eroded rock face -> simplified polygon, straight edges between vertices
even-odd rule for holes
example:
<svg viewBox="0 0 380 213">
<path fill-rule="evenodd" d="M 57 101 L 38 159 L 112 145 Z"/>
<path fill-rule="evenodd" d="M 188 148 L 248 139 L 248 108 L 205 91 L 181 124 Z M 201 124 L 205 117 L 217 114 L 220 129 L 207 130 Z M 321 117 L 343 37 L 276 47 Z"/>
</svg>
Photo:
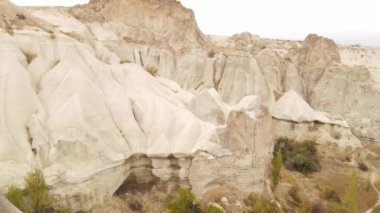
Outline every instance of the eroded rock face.
<svg viewBox="0 0 380 213">
<path fill-rule="evenodd" d="M 192 161 L 179 158 L 175 164 L 168 155 L 181 153 L 189 156 L 198 152 L 205 152 L 216 158 L 232 155 L 232 151 L 219 138 L 218 127 L 209 121 L 200 119 L 186 108 L 186 103 L 194 99 L 195 95 L 180 88 L 176 83 L 162 77 L 153 77 L 138 64 L 120 63 L 118 56 L 111 52 L 99 42 L 89 45 L 60 34 L 53 40 L 42 32 L 32 35 L 34 42 L 30 42 L 30 31 L 25 30 L 25 34 L 11 36 L 1 33 L 0 53 L 8 60 L 0 66 L 4 86 L 1 91 L 3 95 L 2 118 L 6 120 L 2 124 L 4 138 L 1 151 L 6 151 L 7 155 L 3 155 L 0 164 L 6 172 L 1 175 L 1 188 L 4 192 L 11 183 L 21 185 L 26 172 L 35 167 L 42 168 L 51 193 L 58 206 L 69 206 L 74 210 L 89 210 L 96 204 L 102 203 L 106 197 L 111 196 L 123 186 L 129 190 L 131 185 L 147 186 L 174 183 L 178 186 L 189 185 L 189 170 Z M 229 113 L 229 108 L 214 90 L 211 96 L 215 109 L 226 117 Z M 240 108 L 241 113 L 256 113 L 256 108 Z M 20 92 L 17 99 L 7 90 L 14 87 L 14 91 Z M 153 156 L 167 156 L 154 158 L 144 156 L 136 157 L 137 152 Z M 226 129 L 242 127 L 239 120 Z M 254 164 L 241 164 L 245 168 L 249 168 Z M 222 178 L 215 172 L 214 179 Z M 246 174 L 241 174 L 242 182 Z M 242 183 L 237 188 L 247 186 Z M 13 72 L 9 72 L 9 68 L 14 68 Z M 260 144 L 260 138 L 254 142 Z M 248 159 L 252 153 L 246 153 Z M 261 128 L 256 123 L 254 128 Z M 265 176 L 257 176 L 261 180 Z M 18 141 L 11 138 L 16 136 Z M 264 182 L 257 181 L 256 185 Z"/>
<path fill-rule="evenodd" d="M 227 119 L 227 125 L 225 129 L 220 130 L 220 135 L 221 141 L 224 147 L 227 147 L 235 153 L 239 153 L 243 155 L 264 156 L 271 155 L 272 149 L 272 126 L 271 122 L 272 120 L 268 108 L 261 104 L 260 99 L 256 96 L 247 96 L 238 104 L 234 106 Z"/>
<path fill-rule="evenodd" d="M 281 99 L 277 100 L 272 109 L 272 114 L 274 118 L 291 121 L 298 122 L 309 122 L 316 121 L 324 123 L 329 123 L 330 119 L 325 115 L 321 112 L 314 111 L 314 109 L 310 107 L 308 103 L 302 99 L 302 98 L 296 91 L 290 90 L 281 96 Z"/>
<path fill-rule="evenodd" d="M 322 78 L 315 87 L 314 90 L 315 91 L 311 97 L 311 105 L 318 109 L 325 111 L 331 114 L 339 115 L 345 118 L 352 127 L 361 133 L 362 136 L 369 138 L 373 138 L 377 141 L 380 137 L 379 133 L 380 127 L 379 107 L 380 94 L 374 86 L 374 82 L 370 77 L 370 72 L 365 67 L 350 67 L 342 65 L 329 67 Z"/>
<path fill-rule="evenodd" d="M 219 134 L 222 146 L 232 151 L 231 155 L 216 158 L 208 154 L 202 153 L 196 154 L 193 160 L 190 170 L 189 178 L 192 189 L 197 195 L 201 197 L 208 191 L 215 189 L 237 190 L 245 195 L 251 192 L 264 193 L 266 188 L 266 178 L 268 165 L 272 157 L 273 145 L 272 135 L 273 131 L 272 126 L 272 119 L 268 109 L 262 104 L 257 96 L 246 96 L 241 102 L 234 106 L 229 114 L 225 128 L 220 129 Z"/>
<path fill-rule="evenodd" d="M 316 122 L 309 122 L 299 123 L 288 121 L 275 119 L 273 120 L 274 138 L 286 138 L 301 142 L 304 141 L 313 141 L 319 144 L 337 144 L 338 146 L 343 148 L 348 147 L 356 148 L 357 147 L 361 147 L 361 143 L 357 137 L 353 134 L 349 128 L 335 124 L 331 124 Z"/>
<path fill-rule="evenodd" d="M 232 105 L 238 103 L 245 95 L 258 95 L 269 108 L 284 93 L 290 90 L 294 90 L 299 94 L 312 106 L 322 111 L 335 112 L 316 104 L 319 95 L 315 87 L 322 79 L 326 70 L 331 66 L 342 63 L 352 66 L 359 65 L 366 66 L 370 72 L 370 78 L 376 82 L 369 87 L 378 89 L 378 55 L 377 51 L 363 48 L 343 47 L 335 44 L 332 40 L 315 35 L 308 36 L 304 42 L 294 41 L 285 41 L 265 39 L 245 33 L 235 35 L 231 37 L 209 36 L 202 42 L 194 42 L 198 36 L 194 20 L 187 10 L 183 9 L 178 2 L 152 1 L 111 1 L 105 5 L 104 1 L 98 0 L 86 5 L 74 8 L 70 11 L 50 9 L 31 9 L 32 14 L 55 26 L 60 31 L 75 37 L 79 37 L 82 41 L 96 38 L 111 52 L 115 53 L 119 57 L 121 62 L 133 62 L 153 71 L 158 75 L 174 80 L 183 88 L 187 90 L 197 90 L 213 88 L 221 95 L 224 101 Z M 178 48 L 170 48 L 165 45 L 169 41 L 165 38 L 176 35 L 181 38 L 181 45 L 189 43 L 198 44 L 178 51 Z M 88 20 L 77 15 L 83 7 L 83 11 L 91 10 Z M 351 118 L 344 117 L 353 128 L 361 129 L 360 125 Z M 145 10 L 136 17 L 145 17 L 138 20 L 134 17 L 128 17 L 141 9 Z M 155 10 L 154 16 L 146 16 L 145 11 Z M 371 126 L 379 126 L 376 119 L 370 120 Z M 376 135 L 373 128 L 366 128 L 370 135 Z M 169 24 L 165 25 L 156 22 L 162 20 L 169 20 Z M 70 19 L 71 13 L 80 20 Z M 186 22 L 189 26 L 181 24 L 185 20 L 191 20 Z M 97 14 L 104 18 L 92 18 Z M 168 34 L 159 34 L 167 29 Z M 169 42 L 177 47 L 178 42 Z M 134 10 L 130 13 L 125 13 L 125 10 Z M 360 111 L 355 111 L 357 118 Z M 378 104 L 374 99 L 372 105 Z M 160 43 L 155 42 L 159 37 Z M 93 42 L 86 41 L 93 46 Z M 215 54 L 208 54 L 211 50 Z M 166 13 L 177 14 L 172 16 Z M 125 39 L 126 35 L 132 37 Z M 327 90 L 331 87 L 325 85 Z M 196 48 L 197 45 L 204 48 Z"/>
<path fill-rule="evenodd" d="M 299 72 L 303 79 L 304 79 L 307 86 L 306 97 L 308 98 L 314 87 L 317 82 L 319 82 L 326 68 L 330 65 L 340 62 L 340 57 L 337 45 L 330 39 L 311 34 L 305 40 L 302 46 L 299 51 Z"/>
<path fill-rule="evenodd" d="M 123 183 L 115 193 L 116 195 L 128 193 L 149 193 L 154 186 L 158 190 L 166 192 L 170 192 L 180 188 L 191 188 L 189 181 L 189 170 L 192 164 L 192 155 L 184 155 L 154 156 L 149 156 L 142 154 L 135 154 L 126 160 L 126 164 L 129 168 L 129 173 Z"/>
<path fill-rule="evenodd" d="M 197 27 L 192 12 L 173 0 L 93 0 L 89 4 L 70 8 L 30 8 L 22 10 L 2 0 L 0 23 L 0 75 L 0 170 L 0 188 L 3 192 L 11 184 L 22 186 L 24 174 L 35 167 L 43 169 L 46 180 L 58 205 L 70 206 L 73 210 L 88 210 L 108 197 L 127 191 L 148 191 L 153 187 L 168 190 L 178 187 L 191 187 L 198 197 L 218 187 L 249 193 L 265 191 L 266 170 L 273 152 L 273 137 L 287 136 L 301 140 L 315 140 L 321 143 L 335 143 L 341 146 L 359 146 L 360 144 L 349 128 L 357 135 L 379 139 L 380 121 L 378 84 L 373 80 L 377 69 L 351 66 L 360 64 L 377 67 L 375 58 L 370 63 L 349 55 L 331 40 L 314 35 L 309 35 L 304 42 L 263 39 L 246 33 L 235 35 L 230 38 L 204 37 Z M 324 111 L 347 120 L 349 125 L 343 125 L 330 117 L 326 118 L 316 110 Z M 27 21 L 17 21 L 13 15 L 18 12 L 26 13 Z M 272 115 L 282 121 L 274 120 L 272 126 Z"/>
<path fill-rule="evenodd" d="M 173 0 L 130 0 L 126 1 L 122 0 L 114 0 L 110 1 L 102 0 L 91 0 L 88 5 L 88 7 L 99 13 L 104 17 L 106 21 L 120 21 L 129 27 L 133 27 L 138 32 L 137 36 L 131 36 L 131 34 L 126 34 L 122 35 L 124 40 L 158 44 L 168 44 L 175 49 L 192 47 L 199 48 L 205 44 L 205 40 L 203 35 L 198 28 L 192 11 L 185 8 L 177 1 Z M 142 41 L 140 34 L 145 34 L 145 37 Z"/>
<path fill-rule="evenodd" d="M 237 155 L 227 156 L 215 159 L 214 158 L 210 158 L 206 155 L 196 155 L 192 162 L 192 166 L 190 170 L 189 179 L 192 186 L 192 190 L 198 197 L 202 197 L 206 192 L 215 189 L 237 190 L 243 194 L 248 194 L 254 192 L 261 193 L 265 192 L 265 183 L 267 166 L 271 159 L 256 158 L 252 156 L 241 156 Z"/>
</svg>

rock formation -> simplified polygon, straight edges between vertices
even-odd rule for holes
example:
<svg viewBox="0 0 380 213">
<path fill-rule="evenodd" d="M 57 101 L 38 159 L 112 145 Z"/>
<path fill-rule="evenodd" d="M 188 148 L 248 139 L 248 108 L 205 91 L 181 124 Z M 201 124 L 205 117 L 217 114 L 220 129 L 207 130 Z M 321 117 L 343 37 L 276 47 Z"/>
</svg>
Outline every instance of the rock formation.
<svg viewBox="0 0 380 213">
<path fill-rule="evenodd" d="M 305 41 L 284 41 L 265 39 L 245 33 L 235 35 L 229 38 L 203 35 L 197 27 L 193 13 L 174 0 L 92 0 L 89 4 L 66 8 L 20 8 L 4 0 L 0 0 L 0 167 L 0 188 L 3 192 L 12 184 L 22 186 L 24 175 L 34 167 L 41 168 L 57 205 L 66 205 L 75 210 L 90 210 L 109 196 L 127 191 L 150 189 L 153 185 L 164 190 L 184 186 L 191 187 L 198 197 L 215 188 L 234 189 L 243 193 L 265 192 L 267 169 L 273 153 L 274 138 L 286 136 L 299 140 L 314 140 L 320 143 L 335 143 L 342 147 L 361 147 L 360 141 L 355 136 L 380 140 L 380 126 L 379 51 L 337 45 L 332 40 L 314 35 L 308 36 Z"/>
</svg>

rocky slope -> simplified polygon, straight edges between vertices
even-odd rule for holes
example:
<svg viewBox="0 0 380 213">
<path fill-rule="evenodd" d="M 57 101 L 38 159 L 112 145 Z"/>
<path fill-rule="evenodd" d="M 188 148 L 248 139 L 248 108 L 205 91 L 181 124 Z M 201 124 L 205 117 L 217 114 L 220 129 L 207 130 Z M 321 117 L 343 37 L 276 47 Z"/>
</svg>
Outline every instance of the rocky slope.
<svg viewBox="0 0 380 213">
<path fill-rule="evenodd" d="M 380 140 L 380 96 L 378 88 L 379 52 L 364 48 L 337 45 L 332 40 L 311 34 L 303 41 L 281 41 L 265 39 L 245 33 L 228 38 L 202 35 L 196 24 L 193 13 L 174 0 L 143 0 L 113 1 L 93 0 L 88 4 L 67 8 L 20 8 L 4 0 L 0 0 L 0 167 L 3 172 L 0 176 L 0 189 L 4 192 L 11 183 L 21 186 L 26 173 L 36 167 L 42 169 L 57 206 L 69 206 L 74 210 L 88 211 L 112 195 L 136 189 L 151 189 L 152 185 L 166 191 L 174 187 L 188 186 L 200 197 L 215 189 L 232 189 L 245 194 L 252 192 L 264 193 L 268 188 L 266 181 L 274 144 L 274 138 L 286 136 L 299 140 L 314 140 L 321 144 L 333 143 L 343 147 L 362 147 L 357 137 L 375 141 Z"/>
</svg>

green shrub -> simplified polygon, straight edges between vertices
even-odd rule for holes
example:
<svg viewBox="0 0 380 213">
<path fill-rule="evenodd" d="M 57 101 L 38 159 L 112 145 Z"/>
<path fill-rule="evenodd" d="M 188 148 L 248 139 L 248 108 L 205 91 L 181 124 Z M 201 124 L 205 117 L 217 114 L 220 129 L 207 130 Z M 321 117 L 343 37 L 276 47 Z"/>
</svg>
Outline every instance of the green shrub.
<svg viewBox="0 0 380 213">
<path fill-rule="evenodd" d="M 8 191 L 5 196 L 13 205 L 22 211 L 26 211 L 24 209 L 24 202 L 23 193 L 21 189 L 13 185 L 11 185 L 8 189 Z"/>
<path fill-rule="evenodd" d="M 49 195 L 47 191 L 46 184 L 41 170 L 36 170 L 33 172 L 28 173 L 26 177 L 25 176 L 26 189 L 28 197 L 28 202 L 30 211 L 34 213 L 37 213 L 42 212 L 49 208 L 50 204 L 50 199 Z"/>
<path fill-rule="evenodd" d="M 298 171 L 306 174 L 319 171 L 321 167 L 320 164 L 319 159 L 317 154 L 316 143 L 311 141 L 306 141 L 301 143 L 297 143 L 289 140 L 285 138 L 281 138 L 277 140 L 276 147 L 280 148 L 282 152 L 282 156 L 285 168 L 292 171 Z"/>
<path fill-rule="evenodd" d="M 195 195 L 188 189 L 182 188 L 184 189 L 180 189 L 180 190 L 176 197 L 172 195 L 168 195 L 166 199 L 166 204 L 167 212 L 174 213 L 196 213 L 200 212 L 200 208 L 198 203 L 195 200 Z"/>
<path fill-rule="evenodd" d="M 245 205 L 246 203 L 247 209 L 245 209 L 245 211 L 247 213 L 277 213 L 281 212 L 279 208 L 276 204 L 275 202 L 272 202 L 268 199 L 263 196 L 258 195 L 254 194 L 250 194 L 247 199 L 244 200 Z"/>
<path fill-rule="evenodd" d="M 206 212 L 207 213 L 223 213 L 223 211 L 219 208 L 212 205 L 208 205 Z"/>
<path fill-rule="evenodd" d="M 280 173 L 282 165 L 282 154 L 281 149 L 277 148 L 277 150 L 272 162 L 272 176 L 274 188 L 276 188 L 279 182 L 280 177 Z"/>
</svg>

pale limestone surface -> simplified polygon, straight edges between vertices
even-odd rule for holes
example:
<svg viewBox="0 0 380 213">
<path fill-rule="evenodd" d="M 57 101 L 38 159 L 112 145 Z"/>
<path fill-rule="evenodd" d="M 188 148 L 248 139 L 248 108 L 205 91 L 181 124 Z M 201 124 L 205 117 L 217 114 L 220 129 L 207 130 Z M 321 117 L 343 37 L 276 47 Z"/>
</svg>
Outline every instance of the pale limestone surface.
<svg viewBox="0 0 380 213">
<path fill-rule="evenodd" d="M 299 122 L 308 122 L 317 121 L 323 123 L 330 123 L 330 119 L 327 116 L 320 112 L 314 111 L 307 102 L 305 102 L 299 94 L 293 90 L 289 90 L 289 91 L 282 95 L 280 99 L 276 101 L 272 109 L 272 116 L 278 119 L 286 120 L 290 121 Z"/>
<path fill-rule="evenodd" d="M 74 210 L 89 210 L 120 189 L 131 174 L 139 176 L 138 181 L 145 183 L 152 178 L 167 181 L 178 176 L 181 183 L 190 185 L 199 197 L 215 187 L 233 188 L 244 193 L 265 192 L 267 172 L 273 149 L 273 139 L 285 136 L 298 140 L 314 140 L 320 143 L 335 143 L 342 147 L 361 145 L 356 136 L 380 140 L 380 96 L 377 79 L 378 53 L 362 48 L 358 51 L 337 45 L 332 40 L 314 35 L 308 36 L 305 41 L 283 41 L 260 38 L 247 33 L 237 34 L 229 38 L 205 36 L 197 28 L 192 11 L 185 9 L 177 1 L 151 0 L 92 0 L 90 4 L 68 8 L 19 8 L 4 0 L 0 2 L 0 52 L 0 170 L 0 188 L 3 192 L 11 183 L 22 187 L 25 174 L 33 168 L 41 168 L 58 205 L 68 205 Z M 190 156 L 176 159 L 178 170 L 171 170 L 172 154 Z M 26 15 L 26 21 L 18 20 L 15 14 L 20 12 Z M 142 153 L 148 156 L 137 158 L 131 157 Z M 135 170 L 136 165 L 145 169 Z"/>
<path fill-rule="evenodd" d="M 2 42 L 0 50 L 6 60 L 1 70 L 3 76 L 3 102 L 2 106 L 3 130 L 2 151 L 9 155 L 3 155 L 0 163 L 4 171 L 10 172 L 1 174 L 1 186 L 3 190 L 12 183 L 21 184 L 26 172 L 35 166 L 42 168 L 47 182 L 58 205 L 67 205 L 76 210 L 88 210 L 115 192 L 129 175 L 129 164 L 124 162 L 132 155 L 138 153 L 166 156 L 171 153 L 181 153 L 189 155 L 198 151 L 209 153 L 215 158 L 231 155 L 231 147 L 227 146 L 215 125 L 201 120 L 187 109 L 185 105 L 198 96 L 181 89 L 176 83 L 164 78 L 155 78 L 147 73 L 141 66 L 134 64 L 119 64 L 118 60 L 112 60 L 115 56 L 99 43 L 93 47 L 64 36 L 58 36 L 53 40 L 47 40 L 44 33 L 32 35 L 26 30 L 11 37 L 5 33 L 1 35 Z M 253 143 L 259 148 L 263 137 L 267 138 L 264 147 L 266 155 L 270 156 L 272 142 L 267 135 L 271 132 L 270 115 L 255 97 L 247 100 L 232 108 L 235 113 L 247 113 L 247 119 L 255 126 L 253 130 L 259 132 L 258 137 Z M 206 90 L 209 100 L 215 102 L 215 110 L 219 111 L 225 119 L 229 116 L 231 107 L 224 103 L 215 90 Z M 243 121 L 237 120 L 223 128 L 231 132 L 239 131 Z M 258 119 L 265 110 L 266 121 L 255 122 L 254 118 Z M 12 86 L 20 93 L 15 100 L 15 92 L 7 93 Z M 27 63 L 26 58 L 29 54 L 36 57 Z M 258 179 L 264 178 L 263 168 L 259 173 Z M 184 178 L 189 176 L 187 171 L 180 172 Z M 235 187 L 240 188 L 252 183 L 248 182 Z M 245 168 L 250 168 L 252 164 L 241 164 Z M 267 123 L 262 131 L 262 122 Z M 240 143 L 245 143 L 246 138 L 242 138 Z M 30 37 L 34 37 L 34 42 L 30 42 Z M 211 110 L 210 117 L 216 114 Z M 30 153 L 16 155 L 20 152 Z M 253 147 L 249 142 L 246 146 Z M 11 172 L 17 167 L 17 172 Z M 216 172 L 216 179 L 220 178 Z M 19 133 L 24 131 L 25 135 Z"/>
</svg>

